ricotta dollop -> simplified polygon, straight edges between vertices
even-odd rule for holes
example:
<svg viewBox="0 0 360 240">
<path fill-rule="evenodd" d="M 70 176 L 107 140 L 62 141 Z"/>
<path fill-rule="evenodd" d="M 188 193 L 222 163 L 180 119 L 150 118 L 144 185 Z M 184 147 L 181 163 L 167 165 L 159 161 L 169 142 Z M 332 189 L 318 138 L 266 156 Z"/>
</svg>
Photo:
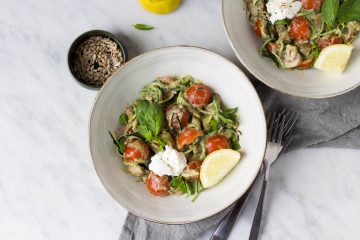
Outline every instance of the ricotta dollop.
<svg viewBox="0 0 360 240">
<path fill-rule="evenodd" d="M 151 161 L 149 165 L 149 169 L 155 173 L 160 176 L 168 175 L 169 176 L 179 176 L 182 172 L 186 165 L 186 159 L 185 154 L 176 150 L 170 146 L 166 145 L 165 150 L 158 153 L 152 157 L 151 156 Z"/>
<path fill-rule="evenodd" d="M 274 24 L 277 20 L 281 20 L 286 19 L 286 18 L 291 19 L 299 12 L 302 7 L 302 5 L 301 1 L 293 0 L 269 0 L 266 5 L 267 11 L 270 15 L 270 21 Z"/>
</svg>

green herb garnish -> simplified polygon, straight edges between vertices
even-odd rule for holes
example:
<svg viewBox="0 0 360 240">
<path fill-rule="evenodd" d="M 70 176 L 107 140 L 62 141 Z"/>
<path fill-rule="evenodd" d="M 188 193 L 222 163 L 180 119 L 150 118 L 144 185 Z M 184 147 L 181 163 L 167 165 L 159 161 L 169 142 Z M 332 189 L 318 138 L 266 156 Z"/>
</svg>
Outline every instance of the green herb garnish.
<svg viewBox="0 0 360 240">
<path fill-rule="evenodd" d="M 360 1 L 358 0 L 345 0 L 341 5 L 339 9 L 337 17 L 337 21 L 340 23 L 343 23 L 351 21 L 360 21 Z"/>
<path fill-rule="evenodd" d="M 274 25 L 275 24 L 276 25 L 288 25 L 289 24 L 289 20 L 287 19 L 284 19 L 280 20 L 275 21 Z"/>
<path fill-rule="evenodd" d="M 150 30 L 154 29 L 154 27 L 144 24 L 137 24 L 133 25 L 133 27 L 139 30 Z"/>
<path fill-rule="evenodd" d="M 204 189 L 203 188 L 201 182 L 198 180 L 193 181 L 191 182 L 187 181 L 181 176 L 176 176 L 178 177 L 173 177 L 171 181 L 169 183 L 171 189 L 176 192 L 184 193 L 188 196 L 186 197 L 192 196 L 193 196 L 192 202 L 193 201 L 195 201 L 198 196 L 200 191 Z"/>
<path fill-rule="evenodd" d="M 334 27 L 334 26 L 336 22 L 336 17 L 338 12 L 339 6 L 339 0 L 324 0 L 322 7 L 321 13 L 325 23 L 330 28 Z"/>
<path fill-rule="evenodd" d="M 145 100 L 137 100 L 135 104 L 136 111 L 136 116 L 139 122 L 139 132 L 147 141 L 151 141 L 153 138 L 157 137 L 163 128 L 164 124 L 164 116 L 162 108 L 158 103 L 153 102 L 149 102 Z"/>
</svg>

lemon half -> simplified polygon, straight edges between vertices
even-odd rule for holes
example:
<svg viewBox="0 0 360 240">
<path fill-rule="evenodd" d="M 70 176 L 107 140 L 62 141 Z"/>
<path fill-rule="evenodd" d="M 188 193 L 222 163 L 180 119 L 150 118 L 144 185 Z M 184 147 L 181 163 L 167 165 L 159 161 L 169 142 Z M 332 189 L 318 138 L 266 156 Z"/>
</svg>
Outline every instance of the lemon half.
<svg viewBox="0 0 360 240">
<path fill-rule="evenodd" d="M 200 172 L 200 179 L 202 184 L 204 188 L 208 188 L 213 186 L 220 182 L 231 170 L 240 160 L 240 153 L 234 150 L 230 149 L 220 149 L 209 154 L 204 160 L 201 167 Z"/>
<path fill-rule="evenodd" d="M 172 12 L 176 10 L 177 9 L 181 2 L 181 0 L 139 0 L 140 4 L 147 10 L 150 12 L 158 14 L 167 14 Z"/>
<path fill-rule="evenodd" d="M 315 68 L 331 73 L 342 73 L 346 67 L 352 52 L 353 46 L 344 44 L 336 44 L 327 47 L 322 50 L 319 55 L 314 65 Z"/>
</svg>

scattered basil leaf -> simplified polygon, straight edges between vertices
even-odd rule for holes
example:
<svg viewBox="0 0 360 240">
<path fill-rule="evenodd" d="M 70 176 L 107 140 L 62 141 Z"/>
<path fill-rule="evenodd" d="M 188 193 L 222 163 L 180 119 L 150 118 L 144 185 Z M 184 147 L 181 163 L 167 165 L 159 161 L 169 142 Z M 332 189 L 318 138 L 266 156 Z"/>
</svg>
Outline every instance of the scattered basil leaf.
<svg viewBox="0 0 360 240">
<path fill-rule="evenodd" d="M 156 137 L 161 131 L 164 125 L 164 116 L 163 111 L 160 105 L 160 104 L 154 102 L 150 102 L 143 100 L 137 100 L 135 104 L 136 111 L 136 116 L 138 120 L 140 125 L 139 128 L 141 132 L 140 133 L 140 134 L 149 138 L 150 141 L 150 134 L 151 132 L 151 137 Z"/>
<path fill-rule="evenodd" d="M 336 17 L 338 12 L 339 6 L 339 0 L 324 0 L 322 7 L 321 13 L 323 17 L 324 21 L 329 28 L 331 28 L 335 25 L 336 21 Z"/>
<path fill-rule="evenodd" d="M 195 201 L 199 194 L 202 189 L 203 191 L 203 187 L 200 181 L 198 180 L 191 182 L 186 181 L 182 176 L 175 176 L 177 177 L 173 177 L 169 183 L 170 188 L 176 192 L 184 193 L 188 196 L 186 197 L 193 196 L 192 201 Z"/>
<path fill-rule="evenodd" d="M 128 118 L 126 114 L 124 113 L 122 113 L 119 118 L 119 120 L 120 124 L 125 125 L 127 124 L 128 120 Z"/>
<path fill-rule="evenodd" d="M 231 137 L 230 141 L 232 148 L 232 149 L 236 150 L 236 151 L 240 149 L 241 147 L 239 143 L 239 141 L 236 136 L 232 136 L 234 137 Z"/>
<path fill-rule="evenodd" d="M 136 24 L 132 26 L 135 26 L 133 27 L 139 30 L 150 30 L 154 29 L 154 27 L 144 24 Z"/>
<path fill-rule="evenodd" d="M 182 176 L 179 176 L 172 178 L 170 182 L 169 183 L 170 187 L 175 190 L 179 191 L 183 193 L 186 193 L 187 192 L 187 188 L 185 184 L 184 180 Z"/>
<path fill-rule="evenodd" d="M 279 20 L 275 21 L 275 23 L 273 24 L 278 25 L 288 25 L 289 24 L 289 20 L 287 19 L 282 19 L 284 20 Z"/>
<path fill-rule="evenodd" d="M 337 17 L 337 21 L 340 23 L 343 23 L 353 21 L 360 21 L 360 1 L 358 0 L 345 0 L 341 5 L 339 9 Z"/>
</svg>

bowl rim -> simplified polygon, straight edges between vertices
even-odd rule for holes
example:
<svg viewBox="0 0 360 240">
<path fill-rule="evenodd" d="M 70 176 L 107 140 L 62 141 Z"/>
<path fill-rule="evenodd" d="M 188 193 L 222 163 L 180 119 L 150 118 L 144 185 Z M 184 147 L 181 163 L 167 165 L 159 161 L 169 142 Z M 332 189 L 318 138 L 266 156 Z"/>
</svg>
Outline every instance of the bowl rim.
<svg viewBox="0 0 360 240">
<path fill-rule="evenodd" d="M 360 86 L 360 82 L 351 87 L 348 88 L 339 92 L 333 93 L 314 96 L 314 95 L 309 96 L 309 95 L 298 93 L 290 93 L 276 87 L 270 83 L 257 76 L 253 73 L 250 70 L 243 57 L 238 53 L 232 40 L 229 35 L 229 28 L 225 20 L 225 12 L 224 7 L 225 1 L 230 1 L 228 0 L 222 0 L 221 3 L 221 10 L 223 27 L 228 41 L 233 51 L 239 60 L 241 65 L 245 68 L 247 69 L 247 70 L 253 77 L 267 86 L 275 90 L 288 95 L 297 97 L 301 97 L 311 99 L 321 99 L 333 97 L 341 95 L 355 89 Z M 239 0 L 242 1 L 244 0 Z"/>
<path fill-rule="evenodd" d="M 89 38 L 93 36 L 100 36 L 107 37 L 114 41 L 119 48 L 121 53 L 122 53 L 122 64 L 119 69 L 128 61 L 128 54 L 125 47 L 124 43 L 118 37 L 111 33 L 107 31 L 98 29 L 94 29 L 85 32 L 81 34 L 73 40 L 68 50 L 67 57 L 67 62 L 68 68 L 72 76 L 80 86 L 84 87 L 91 90 L 99 90 L 104 84 L 96 86 L 89 84 L 88 84 L 79 78 L 77 76 L 74 70 L 73 64 L 72 63 L 73 55 L 79 45 L 85 41 Z M 111 77 L 111 76 L 107 79 L 108 81 Z"/>
<path fill-rule="evenodd" d="M 102 92 L 106 88 L 102 87 L 98 92 L 94 100 L 92 105 L 88 122 L 88 126 L 89 136 L 88 142 L 90 151 L 91 159 L 97 175 L 100 181 L 105 189 L 111 196 L 120 206 L 136 216 L 151 222 L 170 225 L 177 225 L 191 223 L 203 220 L 211 217 L 223 211 L 239 200 L 253 185 L 256 180 L 261 168 L 263 161 L 259 161 L 258 169 L 254 175 L 252 176 L 252 180 L 247 188 L 232 202 L 217 212 L 210 214 L 206 216 L 197 218 L 193 220 L 185 221 L 179 221 L 171 222 L 156 220 L 152 219 L 141 214 L 135 212 L 129 209 L 124 205 L 120 202 L 117 199 L 103 180 L 100 175 L 98 167 L 97 167 L 93 158 L 93 151 L 91 147 L 91 137 L 90 139 L 91 123 L 94 109 L 96 105 L 98 99 Z M 143 53 L 133 58 L 125 63 L 122 67 L 123 67 L 141 58 L 154 52 L 163 50 L 164 49 L 173 49 L 178 48 L 200 50 L 209 53 L 222 59 L 234 66 L 245 79 L 249 87 L 253 89 L 255 93 L 255 97 L 262 113 L 263 127 L 264 125 L 265 136 L 267 135 L 267 131 L 265 113 L 263 105 L 257 92 L 255 88 L 251 82 L 245 74 L 231 61 L 220 54 L 219 54 L 214 51 L 201 47 L 186 45 L 174 45 L 172 46 L 168 46 L 156 48 Z M 263 160 L 265 155 L 266 143 L 266 136 L 264 140 L 261 156 Z M 103 87 L 113 80 L 115 75 L 119 69 L 104 83 Z"/>
</svg>

